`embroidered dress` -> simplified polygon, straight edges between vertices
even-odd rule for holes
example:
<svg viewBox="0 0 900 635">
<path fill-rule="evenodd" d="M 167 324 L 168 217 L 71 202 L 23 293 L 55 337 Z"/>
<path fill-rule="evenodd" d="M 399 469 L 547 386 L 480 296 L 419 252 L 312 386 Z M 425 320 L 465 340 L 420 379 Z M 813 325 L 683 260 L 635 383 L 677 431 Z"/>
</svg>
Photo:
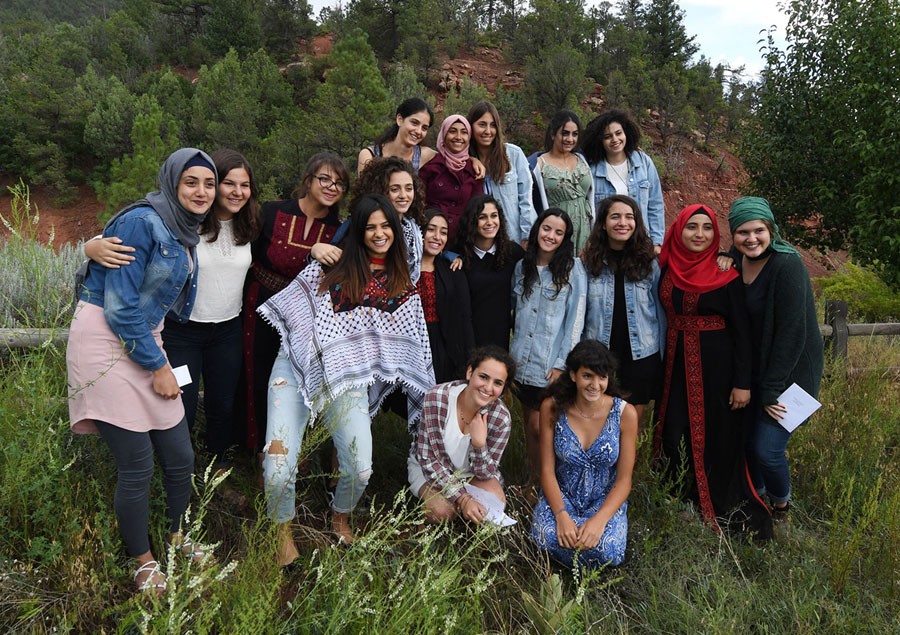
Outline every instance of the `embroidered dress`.
<svg viewBox="0 0 900 635">
<path fill-rule="evenodd" d="M 375 272 L 361 304 L 351 305 L 335 286 L 322 293 L 318 291 L 323 272 L 318 262 L 312 262 L 284 289 L 259 308 L 259 313 L 279 332 L 312 420 L 332 401 L 354 387 L 368 386 L 370 415 L 375 416 L 385 396 L 399 383 L 407 394 L 410 428 L 417 422 L 426 390 L 435 384 L 431 352 L 420 298 L 412 287 L 398 297 L 388 297 L 384 292 L 385 272 Z"/>
<path fill-rule="evenodd" d="M 600 433 L 586 451 L 570 426 L 564 411 L 559 414 L 554 431 L 555 472 L 566 510 L 578 527 L 599 512 L 615 482 L 620 444 L 620 422 L 625 403 L 621 398 L 614 398 L 612 408 Z M 624 559 L 627 537 L 627 500 L 609 520 L 598 544 L 594 549 L 579 551 L 577 565 L 591 568 L 605 564 L 620 565 Z M 537 545 L 568 567 L 574 567 L 575 550 L 561 547 L 558 542 L 556 520 L 543 492 L 535 508 L 531 534 Z"/>
</svg>

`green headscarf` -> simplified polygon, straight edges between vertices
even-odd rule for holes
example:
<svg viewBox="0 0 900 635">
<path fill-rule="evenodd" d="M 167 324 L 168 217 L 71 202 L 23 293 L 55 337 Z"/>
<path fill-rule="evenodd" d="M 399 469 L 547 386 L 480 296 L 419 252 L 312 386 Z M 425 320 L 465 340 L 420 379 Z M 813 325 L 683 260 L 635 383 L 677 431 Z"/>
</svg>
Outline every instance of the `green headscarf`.
<svg viewBox="0 0 900 635">
<path fill-rule="evenodd" d="M 731 206 L 728 218 L 731 233 L 734 234 L 738 227 L 749 221 L 758 220 L 766 221 L 772 226 L 770 249 L 777 252 L 799 254 L 790 244 L 783 240 L 767 200 L 759 197 L 747 196 L 736 199 Z"/>
</svg>

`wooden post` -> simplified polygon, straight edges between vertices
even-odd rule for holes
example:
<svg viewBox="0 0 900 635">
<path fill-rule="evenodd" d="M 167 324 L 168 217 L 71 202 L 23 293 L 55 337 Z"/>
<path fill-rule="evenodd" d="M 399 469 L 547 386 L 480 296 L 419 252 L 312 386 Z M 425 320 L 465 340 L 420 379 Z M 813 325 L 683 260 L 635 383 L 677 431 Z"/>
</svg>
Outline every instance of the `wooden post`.
<svg viewBox="0 0 900 635">
<path fill-rule="evenodd" d="M 849 331 L 847 323 L 848 309 L 847 303 L 843 301 L 826 300 L 825 309 L 825 322 L 832 327 L 832 335 L 828 344 L 829 351 L 832 357 L 846 361 L 848 357 L 848 347 Z"/>
</svg>

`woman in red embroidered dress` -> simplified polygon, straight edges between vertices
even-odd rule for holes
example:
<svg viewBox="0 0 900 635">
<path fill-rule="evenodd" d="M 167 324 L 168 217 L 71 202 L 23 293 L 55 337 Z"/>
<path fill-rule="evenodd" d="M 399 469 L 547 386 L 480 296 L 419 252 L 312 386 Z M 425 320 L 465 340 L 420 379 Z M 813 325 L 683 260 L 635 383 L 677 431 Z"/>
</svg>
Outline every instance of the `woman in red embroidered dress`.
<svg viewBox="0 0 900 635">
<path fill-rule="evenodd" d="M 714 212 L 704 205 L 693 205 L 683 209 L 667 232 L 659 259 L 663 271 L 659 294 L 668 322 L 664 384 L 655 443 L 657 454 L 661 449 L 669 475 L 676 479 L 685 467 L 684 493 L 698 504 L 704 519 L 715 527 L 746 528 L 769 536 L 771 523 L 764 505 L 753 493 L 746 467 L 745 452 L 745 407 L 750 400 L 751 342 L 741 280 L 734 270 L 722 271 L 716 265 L 719 231 Z"/>
<path fill-rule="evenodd" d="M 252 267 L 247 279 L 243 311 L 243 337 L 245 384 L 242 395 L 246 405 L 246 445 L 261 452 L 266 436 L 268 381 L 281 342 L 277 332 L 258 317 L 256 309 L 276 293 L 286 287 L 306 265 L 311 248 L 318 242 L 329 243 L 340 223 L 338 212 L 340 203 L 349 184 L 349 174 L 342 160 L 336 154 L 319 153 L 310 158 L 300 183 L 291 199 L 266 202 L 260 209 L 262 231 L 252 245 Z"/>
</svg>

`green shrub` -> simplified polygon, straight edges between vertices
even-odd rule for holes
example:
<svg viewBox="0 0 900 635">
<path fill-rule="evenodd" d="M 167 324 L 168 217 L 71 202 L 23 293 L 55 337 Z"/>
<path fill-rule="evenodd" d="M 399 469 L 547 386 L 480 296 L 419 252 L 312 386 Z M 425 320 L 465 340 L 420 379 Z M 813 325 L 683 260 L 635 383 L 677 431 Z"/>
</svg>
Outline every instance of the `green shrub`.
<svg viewBox="0 0 900 635">
<path fill-rule="evenodd" d="M 830 300 L 841 300 L 847 302 L 850 320 L 861 320 L 869 322 L 890 322 L 900 320 L 900 292 L 891 289 L 877 271 L 870 267 L 858 265 L 848 261 L 838 272 L 830 276 L 816 279 L 821 296 Z"/>
</svg>

